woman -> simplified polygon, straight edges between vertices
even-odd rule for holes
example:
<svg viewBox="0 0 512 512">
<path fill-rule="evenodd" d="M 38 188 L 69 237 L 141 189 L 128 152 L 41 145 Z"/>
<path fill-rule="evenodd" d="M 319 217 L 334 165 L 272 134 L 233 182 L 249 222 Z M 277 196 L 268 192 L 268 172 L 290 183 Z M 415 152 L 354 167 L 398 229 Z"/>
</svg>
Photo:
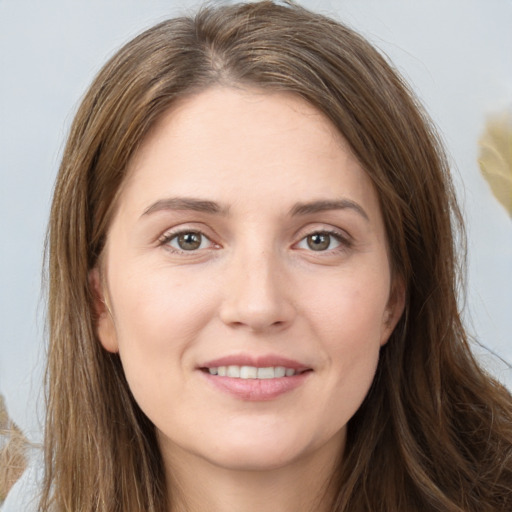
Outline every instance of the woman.
<svg viewBox="0 0 512 512">
<path fill-rule="evenodd" d="M 260 3 L 204 9 L 195 17 L 166 21 L 134 39 L 107 63 L 90 88 L 75 118 L 56 185 L 49 232 L 49 352 L 45 482 L 41 510 L 248 511 L 261 509 L 319 511 L 506 511 L 512 508 L 512 402 L 509 393 L 480 370 L 470 352 L 456 304 L 458 266 L 453 231 L 461 226 L 445 159 L 433 129 L 401 79 L 366 41 L 340 24 L 295 6 Z"/>
</svg>

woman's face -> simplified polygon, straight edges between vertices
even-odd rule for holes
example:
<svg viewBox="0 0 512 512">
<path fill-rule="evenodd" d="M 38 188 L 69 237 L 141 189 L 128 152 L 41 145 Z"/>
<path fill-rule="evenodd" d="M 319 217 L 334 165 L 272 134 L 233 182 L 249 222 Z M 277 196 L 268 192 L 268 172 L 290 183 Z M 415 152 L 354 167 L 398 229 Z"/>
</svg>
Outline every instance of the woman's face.
<svg viewBox="0 0 512 512">
<path fill-rule="evenodd" d="M 380 348 L 387 340 L 403 309 L 403 289 L 392 281 L 384 226 L 375 188 L 330 122 L 315 109 L 294 95 L 225 88 L 213 88 L 181 101 L 163 118 L 132 161 L 108 235 L 100 280 L 98 269 L 90 277 L 107 305 L 99 301 L 98 336 L 106 350 L 119 353 L 134 398 L 156 427 L 164 457 L 190 456 L 227 468 L 250 469 L 276 468 L 322 452 L 337 453 L 343 448 L 347 423 L 360 406 L 374 377 Z"/>
</svg>

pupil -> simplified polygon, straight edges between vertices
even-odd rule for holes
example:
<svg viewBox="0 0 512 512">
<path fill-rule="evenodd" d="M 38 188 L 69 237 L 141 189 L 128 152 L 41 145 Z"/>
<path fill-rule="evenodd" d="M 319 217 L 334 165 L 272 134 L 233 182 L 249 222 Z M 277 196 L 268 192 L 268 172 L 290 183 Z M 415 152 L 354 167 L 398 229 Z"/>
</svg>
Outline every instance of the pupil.
<svg viewBox="0 0 512 512">
<path fill-rule="evenodd" d="M 181 234 L 178 237 L 178 243 L 181 249 L 186 250 L 194 250 L 199 248 L 201 244 L 201 234 L 193 232 Z"/>
<path fill-rule="evenodd" d="M 319 233 L 308 236 L 307 241 L 309 248 L 315 251 L 319 251 L 324 250 L 328 248 L 330 244 L 330 235 L 326 234 Z"/>
</svg>

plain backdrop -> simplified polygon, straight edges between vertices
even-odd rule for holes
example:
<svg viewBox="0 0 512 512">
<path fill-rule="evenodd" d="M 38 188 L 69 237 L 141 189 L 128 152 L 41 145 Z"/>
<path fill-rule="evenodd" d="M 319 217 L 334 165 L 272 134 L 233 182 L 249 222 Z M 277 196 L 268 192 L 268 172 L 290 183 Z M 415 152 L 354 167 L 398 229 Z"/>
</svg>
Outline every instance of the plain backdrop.
<svg viewBox="0 0 512 512">
<path fill-rule="evenodd" d="M 5 397 L 10 414 L 34 442 L 41 439 L 42 392 L 41 387 L 44 359 L 44 295 L 41 291 L 41 272 L 44 238 L 52 188 L 68 129 L 81 97 L 100 66 L 122 45 L 142 30 L 165 18 L 193 11 L 201 2 L 181 0 L 47 0 L 43 2 L 18 0 L 0 0 L 0 391 Z M 508 0 L 331 0 L 302 0 L 301 5 L 338 18 L 364 34 L 391 59 L 412 86 L 437 124 L 448 149 L 459 194 L 468 224 L 469 252 L 468 299 L 465 305 L 465 316 L 469 331 L 491 350 L 512 362 L 512 221 L 493 197 L 478 168 L 478 141 L 489 115 L 512 107 L 512 1 Z M 478 348 L 481 360 L 504 382 L 512 388 L 512 371 L 489 352 Z"/>
</svg>

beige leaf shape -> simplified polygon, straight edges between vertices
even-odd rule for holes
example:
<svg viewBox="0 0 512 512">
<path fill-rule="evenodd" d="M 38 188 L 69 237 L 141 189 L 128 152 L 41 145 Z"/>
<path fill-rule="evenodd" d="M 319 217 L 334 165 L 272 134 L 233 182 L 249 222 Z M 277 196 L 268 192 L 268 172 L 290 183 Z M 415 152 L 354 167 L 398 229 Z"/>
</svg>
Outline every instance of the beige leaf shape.
<svg viewBox="0 0 512 512">
<path fill-rule="evenodd" d="M 1 505 L 10 489 L 21 476 L 27 466 L 26 450 L 29 444 L 21 431 L 9 418 L 2 395 L 0 395 L 0 505 Z"/>
<path fill-rule="evenodd" d="M 480 148 L 480 152 L 478 160 L 482 174 L 490 186 L 492 192 L 495 197 L 505 208 L 512 218 L 512 109 L 511 109 L 500 114 L 492 116 L 487 122 L 486 129 L 479 141 Z"/>
</svg>

